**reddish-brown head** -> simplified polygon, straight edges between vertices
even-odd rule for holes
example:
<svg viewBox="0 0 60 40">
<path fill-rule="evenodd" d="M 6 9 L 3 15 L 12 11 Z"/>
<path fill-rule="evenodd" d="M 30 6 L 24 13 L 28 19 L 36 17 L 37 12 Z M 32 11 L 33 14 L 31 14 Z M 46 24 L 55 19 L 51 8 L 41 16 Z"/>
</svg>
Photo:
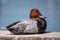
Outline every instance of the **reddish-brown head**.
<svg viewBox="0 0 60 40">
<path fill-rule="evenodd" d="M 42 15 L 38 9 L 32 9 L 30 12 L 30 20 L 32 18 L 36 18 Z"/>
</svg>

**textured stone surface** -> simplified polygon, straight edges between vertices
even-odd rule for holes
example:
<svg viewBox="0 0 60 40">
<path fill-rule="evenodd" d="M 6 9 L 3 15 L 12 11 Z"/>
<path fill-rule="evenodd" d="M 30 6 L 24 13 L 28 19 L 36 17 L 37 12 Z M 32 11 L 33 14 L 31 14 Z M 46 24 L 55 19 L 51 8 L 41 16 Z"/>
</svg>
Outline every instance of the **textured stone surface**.
<svg viewBox="0 0 60 40">
<path fill-rule="evenodd" d="M 60 32 L 53 32 L 41 34 L 35 34 L 23 35 L 14 35 L 12 34 L 8 31 L 0 31 L 0 40 L 60 40 Z"/>
<path fill-rule="evenodd" d="M 0 40 L 15 40 L 14 37 L 0 37 Z"/>
</svg>

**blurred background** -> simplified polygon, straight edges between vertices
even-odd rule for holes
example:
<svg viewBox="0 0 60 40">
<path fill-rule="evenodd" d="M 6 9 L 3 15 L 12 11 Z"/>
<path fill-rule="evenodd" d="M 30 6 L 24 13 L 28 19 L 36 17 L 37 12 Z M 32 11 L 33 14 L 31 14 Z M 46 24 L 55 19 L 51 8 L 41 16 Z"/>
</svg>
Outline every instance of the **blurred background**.
<svg viewBox="0 0 60 40">
<path fill-rule="evenodd" d="M 43 16 L 48 17 L 46 19 L 47 23 L 47 27 L 46 31 L 52 31 L 57 32 L 55 31 L 60 32 L 60 0 L 0 0 L 0 10 L 1 8 L 0 13 L 0 30 L 5 29 L 7 25 L 8 25 L 14 22 L 18 21 L 22 21 L 24 19 L 29 19 L 30 10 L 33 8 L 35 8 L 39 9 Z"/>
</svg>

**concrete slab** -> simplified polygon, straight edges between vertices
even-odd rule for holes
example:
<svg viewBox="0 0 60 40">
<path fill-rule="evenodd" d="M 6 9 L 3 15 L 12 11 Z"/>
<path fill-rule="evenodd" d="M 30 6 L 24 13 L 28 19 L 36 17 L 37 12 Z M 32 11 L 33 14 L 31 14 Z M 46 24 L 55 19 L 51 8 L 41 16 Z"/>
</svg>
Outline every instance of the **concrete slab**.
<svg viewBox="0 0 60 40">
<path fill-rule="evenodd" d="M 40 34 L 35 34 L 23 35 L 13 35 L 8 31 L 0 31 L 0 40 L 60 40 L 60 32 L 53 32 Z"/>
</svg>

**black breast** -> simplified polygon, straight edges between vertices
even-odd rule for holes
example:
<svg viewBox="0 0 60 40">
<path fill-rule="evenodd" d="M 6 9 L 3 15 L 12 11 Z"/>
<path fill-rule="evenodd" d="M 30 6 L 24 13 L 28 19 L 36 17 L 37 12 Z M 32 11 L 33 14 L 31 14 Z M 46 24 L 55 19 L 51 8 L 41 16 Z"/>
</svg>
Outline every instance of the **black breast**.
<svg viewBox="0 0 60 40">
<path fill-rule="evenodd" d="M 42 27 L 42 22 L 37 21 L 39 22 L 37 24 L 38 28 L 38 33 L 44 33 L 47 27 L 47 23 L 45 19 L 43 18 L 39 18 L 41 19 L 45 22 L 44 23 Z"/>
</svg>

